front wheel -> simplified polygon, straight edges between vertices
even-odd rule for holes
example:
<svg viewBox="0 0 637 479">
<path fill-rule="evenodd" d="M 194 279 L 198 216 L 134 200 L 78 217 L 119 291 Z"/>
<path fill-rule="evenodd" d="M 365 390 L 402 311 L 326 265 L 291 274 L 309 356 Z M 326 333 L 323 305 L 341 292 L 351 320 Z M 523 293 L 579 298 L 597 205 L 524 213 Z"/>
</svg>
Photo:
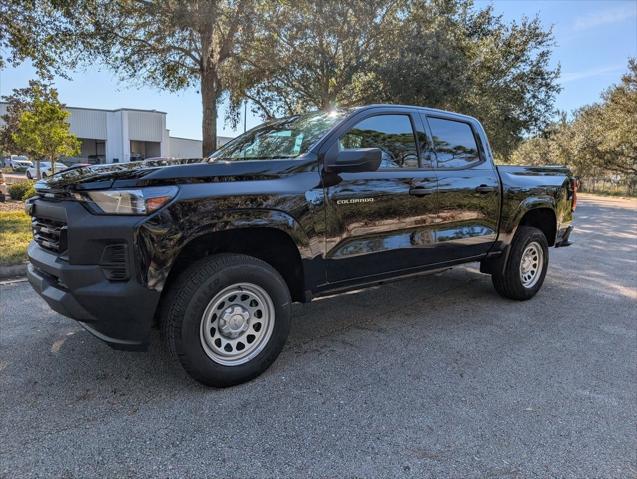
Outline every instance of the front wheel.
<svg viewBox="0 0 637 479">
<path fill-rule="evenodd" d="M 265 262 L 249 256 L 234 254 L 219 254 L 202 259 L 183 272 L 171 287 L 163 301 L 161 323 L 163 336 L 171 353 L 177 357 L 188 374 L 196 380 L 206 385 L 218 387 L 232 386 L 249 380 L 259 375 L 273 363 L 284 346 L 290 327 L 290 294 L 286 283 L 277 271 Z"/>
<path fill-rule="evenodd" d="M 32 175 L 28 170 L 26 174 L 26 175 L 28 179 L 31 179 L 29 180 L 33 179 Z"/>
<path fill-rule="evenodd" d="M 519 226 L 514 238 L 505 271 L 498 271 L 492 274 L 492 282 L 497 292 L 504 297 L 519 300 L 527 300 L 533 297 L 541 288 L 547 271 L 549 259 L 547 241 L 542 231 L 536 228 L 527 226 Z"/>
</svg>

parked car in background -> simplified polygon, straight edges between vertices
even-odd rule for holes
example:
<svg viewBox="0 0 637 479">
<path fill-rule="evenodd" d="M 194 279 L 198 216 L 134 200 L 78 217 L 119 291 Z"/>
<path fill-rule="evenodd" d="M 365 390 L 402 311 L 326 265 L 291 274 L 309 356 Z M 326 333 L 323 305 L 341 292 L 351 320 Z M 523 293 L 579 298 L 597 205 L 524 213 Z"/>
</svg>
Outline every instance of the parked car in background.
<svg viewBox="0 0 637 479">
<path fill-rule="evenodd" d="M 51 162 L 47 161 L 40 161 L 40 172 L 43 179 L 50 176 L 54 173 Z M 27 178 L 32 179 L 37 178 L 37 169 L 36 165 L 32 165 L 31 167 L 27 168 L 26 173 Z M 55 172 L 66 170 L 69 166 L 59 161 L 55 163 Z"/>
<path fill-rule="evenodd" d="M 33 162 L 29 160 L 26 156 L 16 155 L 12 155 L 9 160 L 9 164 L 11 168 L 15 171 L 25 171 L 29 168 L 34 166 Z"/>
</svg>

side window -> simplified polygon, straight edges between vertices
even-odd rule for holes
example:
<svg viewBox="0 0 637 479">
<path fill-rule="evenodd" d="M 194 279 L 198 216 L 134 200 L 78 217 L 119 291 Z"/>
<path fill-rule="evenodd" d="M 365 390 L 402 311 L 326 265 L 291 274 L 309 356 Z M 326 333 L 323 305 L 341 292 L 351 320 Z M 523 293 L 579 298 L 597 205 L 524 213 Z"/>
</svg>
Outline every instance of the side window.
<svg viewBox="0 0 637 479">
<path fill-rule="evenodd" d="M 339 150 L 363 148 L 380 148 L 383 154 L 380 168 L 419 168 L 415 137 L 409 115 L 378 115 L 363 120 L 353 127 L 339 139 Z"/>
<path fill-rule="evenodd" d="M 464 122 L 428 117 L 428 121 L 432 131 L 433 144 L 436 155 L 439 168 L 463 168 L 480 161 L 477 144 L 470 125 Z"/>
</svg>

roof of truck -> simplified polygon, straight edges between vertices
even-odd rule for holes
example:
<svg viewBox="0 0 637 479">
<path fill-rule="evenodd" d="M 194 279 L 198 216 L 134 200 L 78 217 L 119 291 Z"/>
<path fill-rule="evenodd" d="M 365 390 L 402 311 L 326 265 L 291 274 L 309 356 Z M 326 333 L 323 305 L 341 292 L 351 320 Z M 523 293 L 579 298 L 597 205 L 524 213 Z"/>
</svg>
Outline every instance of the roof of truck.
<svg viewBox="0 0 637 479">
<path fill-rule="evenodd" d="M 465 119 L 474 121 L 479 122 L 475 117 L 468 115 L 450 111 L 416 105 L 390 104 L 370 104 L 357 107 L 353 107 L 352 110 L 361 111 L 366 109 L 379 108 L 400 108 L 415 109 L 422 110 L 423 112 L 435 115 L 436 114 L 440 114 L 457 117 L 459 119 Z"/>
</svg>

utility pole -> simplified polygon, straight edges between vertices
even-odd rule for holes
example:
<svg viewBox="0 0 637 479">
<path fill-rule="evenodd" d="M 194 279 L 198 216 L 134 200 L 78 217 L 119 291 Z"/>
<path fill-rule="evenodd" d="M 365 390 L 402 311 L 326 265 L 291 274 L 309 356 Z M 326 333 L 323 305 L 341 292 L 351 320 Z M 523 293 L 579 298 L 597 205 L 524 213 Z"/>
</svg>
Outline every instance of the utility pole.
<svg viewBox="0 0 637 479">
<path fill-rule="evenodd" d="M 247 118 L 247 100 L 245 100 L 244 103 L 244 129 L 243 127 L 244 133 L 246 132 Z"/>
</svg>

